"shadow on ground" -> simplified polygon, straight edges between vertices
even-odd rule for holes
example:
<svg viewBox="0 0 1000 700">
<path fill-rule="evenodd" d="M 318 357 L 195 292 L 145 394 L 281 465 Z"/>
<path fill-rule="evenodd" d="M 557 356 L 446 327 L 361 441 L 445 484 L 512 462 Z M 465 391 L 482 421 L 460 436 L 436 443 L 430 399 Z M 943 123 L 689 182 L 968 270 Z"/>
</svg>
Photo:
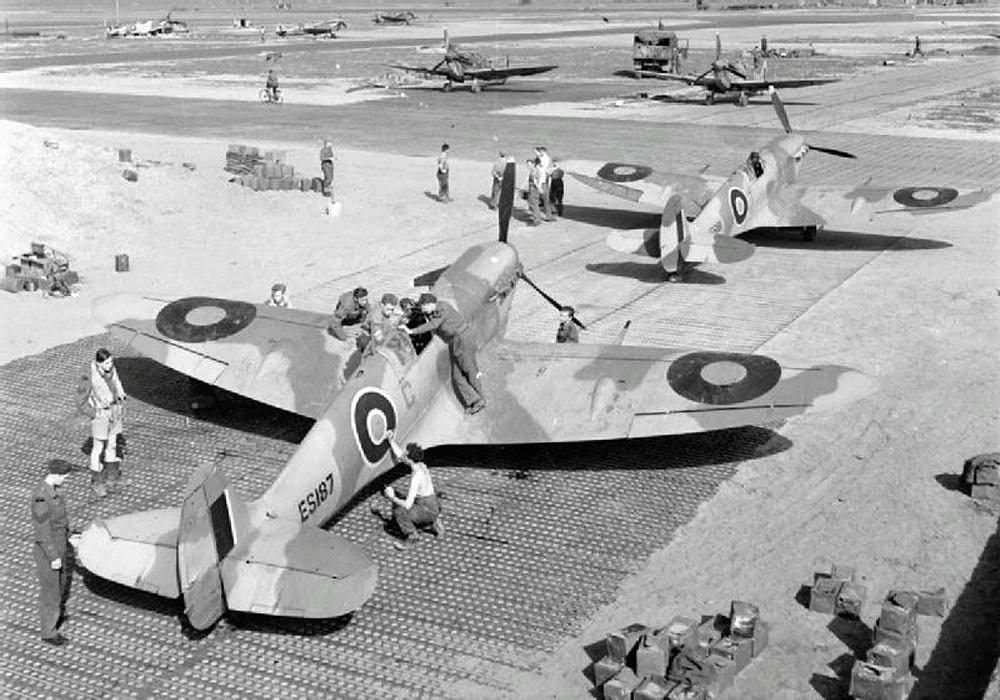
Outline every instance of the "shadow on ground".
<svg viewBox="0 0 1000 700">
<path fill-rule="evenodd" d="M 627 261 L 600 263 L 589 263 L 584 266 L 589 271 L 599 274 L 627 278 L 641 282 L 653 284 L 661 284 L 668 281 L 667 274 L 657 260 L 651 260 L 647 262 Z M 705 285 L 718 285 L 726 283 L 726 278 L 697 268 L 693 268 L 685 271 L 683 280 L 676 284 Z"/>
<path fill-rule="evenodd" d="M 879 251 L 893 250 L 897 251 L 938 249 L 951 247 L 950 243 L 938 240 L 896 235 L 832 230 L 823 230 L 818 232 L 815 241 L 804 241 L 798 228 L 761 228 L 742 234 L 741 238 L 752 244 L 774 248 L 814 250 L 818 251 L 829 250 L 838 251 L 842 250 Z"/>
</svg>

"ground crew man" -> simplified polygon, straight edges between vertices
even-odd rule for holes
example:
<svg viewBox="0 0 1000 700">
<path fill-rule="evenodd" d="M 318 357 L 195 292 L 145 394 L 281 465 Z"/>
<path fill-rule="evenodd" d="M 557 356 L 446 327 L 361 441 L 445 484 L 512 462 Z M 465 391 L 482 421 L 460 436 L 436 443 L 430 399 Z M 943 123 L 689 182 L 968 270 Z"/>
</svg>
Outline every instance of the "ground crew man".
<svg viewBox="0 0 1000 700">
<path fill-rule="evenodd" d="M 339 340 L 347 340 L 348 335 L 342 326 L 348 325 L 359 325 L 363 331 L 370 331 L 370 313 L 367 290 L 363 287 L 357 287 L 352 291 L 341 294 L 328 326 L 328 332 Z"/>
<path fill-rule="evenodd" d="M 66 643 L 66 639 L 57 631 L 69 585 L 70 569 L 66 557 L 68 546 L 68 516 L 61 492 L 61 488 L 72 466 L 61 460 L 50 460 L 47 475 L 34 491 L 32 498 L 32 517 L 34 528 L 34 555 L 40 588 L 39 601 L 40 629 L 42 641 L 59 647 Z"/>
<path fill-rule="evenodd" d="M 480 374 L 477 366 L 475 345 L 470 333 L 470 326 L 455 308 L 445 302 L 439 303 L 434 294 L 424 293 L 418 298 L 418 304 L 428 319 L 425 323 L 407 330 L 411 336 L 432 331 L 436 332 L 441 339 L 448 344 L 451 362 L 452 377 L 456 392 L 467 413 L 471 415 L 480 412 L 486 406 L 480 381 Z"/>
<path fill-rule="evenodd" d="M 290 308 L 290 299 L 287 290 L 287 286 L 283 283 L 274 283 L 271 288 L 271 294 L 264 303 L 267 306 L 272 306 L 280 308 Z"/>
<path fill-rule="evenodd" d="M 411 329 L 416 328 L 427 321 L 427 317 L 412 299 L 406 298 L 400 299 L 400 309 L 403 315 L 403 322 L 407 329 Z M 432 334 L 428 332 L 411 335 L 411 340 L 414 350 L 418 355 L 422 351 L 432 339 Z"/>
<path fill-rule="evenodd" d="M 445 143 L 441 147 L 441 151 L 437 159 L 436 174 L 439 188 L 438 197 L 439 201 L 444 202 L 448 202 L 452 201 L 450 196 L 449 181 L 449 172 L 450 168 L 448 158 L 450 148 L 449 144 Z"/>
<path fill-rule="evenodd" d="M 492 167 L 492 185 L 489 209 L 495 210 L 499 205 L 502 181 L 506 166 L 507 160 L 506 152 L 500 149 Z"/>
<path fill-rule="evenodd" d="M 579 333 L 575 323 L 574 324 L 575 310 L 572 306 L 562 306 L 560 309 L 560 321 L 556 338 L 556 343 L 579 343 Z"/>
<path fill-rule="evenodd" d="M 392 337 L 392 335 L 399 332 L 404 323 L 403 319 L 403 315 L 399 307 L 399 302 L 397 296 L 391 293 L 387 293 L 382 296 L 380 303 L 381 313 L 379 321 L 374 324 L 373 335 L 375 330 L 379 331 L 383 342 Z"/>
<path fill-rule="evenodd" d="M 564 171 L 554 162 L 553 162 L 549 185 L 549 199 L 558 216 L 563 216 L 564 180 Z"/>
<path fill-rule="evenodd" d="M 536 156 L 539 161 L 541 168 L 541 176 L 539 184 L 541 204 L 547 221 L 553 220 L 553 212 L 550 197 L 550 176 L 552 165 L 552 159 L 545 146 L 538 146 L 535 150 Z"/>
<path fill-rule="evenodd" d="M 435 491 L 429 471 L 423 460 L 424 449 L 418 444 L 412 442 L 407 445 L 405 453 L 394 440 L 394 430 L 389 430 L 386 434 L 392 453 L 398 461 L 409 466 L 411 470 L 410 482 L 406 498 L 402 500 L 391 486 L 386 486 L 382 494 L 393 503 L 392 518 L 401 533 L 402 539 L 393 543 L 396 548 L 402 550 L 406 549 L 419 527 L 427 527 L 436 537 L 444 533 L 440 515 L 440 503 Z"/>
<path fill-rule="evenodd" d="M 324 144 L 320 151 L 320 157 L 321 167 L 323 174 L 323 195 L 333 198 L 334 159 L 332 145 L 329 140 L 324 140 Z"/>
<path fill-rule="evenodd" d="M 528 185 L 527 196 L 529 211 L 532 218 L 531 225 L 536 226 L 541 221 L 549 221 L 550 219 L 542 214 L 539 207 L 542 195 L 542 183 L 544 179 L 544 174 L 538 157 L 528 161 Z"/>
<path fill-rule="evenodd" d="M 123 430 L 124 403 L 127 398 L 113 363 L 112 355 L 106 348 L 99 348 L 90 366 L 90 392 L 88 396 L 88 403 L 95 413 L 91 421 L 92 445 L 89 464 L 92 475 L 92 489 L 100 498 L 107 495 L 106 483 L 128 485 L 128 481 L 121 478 L 118 451 L 118 439 Z"/>
<path fill-rule="evenodd" d="M 268 72 L 265 88 L 271 101 L 276 102 L 278 101 L 279 91 L 279 85 L 276 73 L 272 68 Z"/>
</svg>

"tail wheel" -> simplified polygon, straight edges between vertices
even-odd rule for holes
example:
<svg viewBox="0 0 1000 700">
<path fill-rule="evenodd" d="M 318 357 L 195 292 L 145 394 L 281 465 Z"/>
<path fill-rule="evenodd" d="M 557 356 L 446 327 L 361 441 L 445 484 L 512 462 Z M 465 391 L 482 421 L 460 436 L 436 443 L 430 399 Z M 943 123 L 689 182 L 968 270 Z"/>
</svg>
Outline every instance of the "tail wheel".
<svg viewBox="0 0 1000 700">
<path fill-rule="evenodd" d="M 705 99 L 705 104 L 708 105 L 713 105 L 715 100 L 714 93 L 710 92 L 706 94 Z"/>
<path fill-rule="evenodd" d="M 478 93 L 482 91 L 482 86 L 481 84 L 477 82 L 473 82 L 471 86 L 471 91 L 474 93 Z"/>
</svg>

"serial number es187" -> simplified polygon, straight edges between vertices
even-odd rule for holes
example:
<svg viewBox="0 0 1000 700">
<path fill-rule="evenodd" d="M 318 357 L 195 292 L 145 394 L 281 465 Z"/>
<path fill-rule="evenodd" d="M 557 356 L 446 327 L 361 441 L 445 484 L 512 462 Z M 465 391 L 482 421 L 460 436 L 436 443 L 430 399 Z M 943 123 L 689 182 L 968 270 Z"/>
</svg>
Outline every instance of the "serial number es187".
<svg viewBox="0 0 1000 700">
<path fill-rule="evenodd" d="M 311 514 L 328 498 L 333 495 L 333 476 L 331 472 L 303 499 L 299 501 L 298 508 L 302 522 L 306 521 Z"/>
</svg>

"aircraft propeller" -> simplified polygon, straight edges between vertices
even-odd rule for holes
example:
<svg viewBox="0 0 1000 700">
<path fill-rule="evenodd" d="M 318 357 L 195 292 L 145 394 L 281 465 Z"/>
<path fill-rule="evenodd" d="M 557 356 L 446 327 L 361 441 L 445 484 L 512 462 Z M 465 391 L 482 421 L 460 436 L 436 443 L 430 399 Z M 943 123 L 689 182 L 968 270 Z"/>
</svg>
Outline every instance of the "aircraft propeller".
<svg viewBox="0 0 1000 700">
<path fill-rule="evenodd" d="M 788 116 L 783 103 L 780 98 L 776 90 L 772 85 L 768 87 L 774 109 L 786 133 L 793 133 Z M 805 145 L 812 150 L 843 158 L 855 159 L 858 157 L 848 152 L 827 147 L 816 146 L 808 143 Z"/>
<path fill-rule="evenodd" d="M 515 194 L 516 164 L 510 161 L 506 164 L 501 185 L 501 191 L 498 209 L 498 240 L 503 243 L 507 243 L 510 219 L 512 215 Z M 543 290 L 525 274 L 522 268 L 517 274 L 544 299 L 557 309 L 561 309 L 563 305 Z M 586 330 L 586 326 L 574 316 L 573 322 L 582 329 Z"/>
</svg>

